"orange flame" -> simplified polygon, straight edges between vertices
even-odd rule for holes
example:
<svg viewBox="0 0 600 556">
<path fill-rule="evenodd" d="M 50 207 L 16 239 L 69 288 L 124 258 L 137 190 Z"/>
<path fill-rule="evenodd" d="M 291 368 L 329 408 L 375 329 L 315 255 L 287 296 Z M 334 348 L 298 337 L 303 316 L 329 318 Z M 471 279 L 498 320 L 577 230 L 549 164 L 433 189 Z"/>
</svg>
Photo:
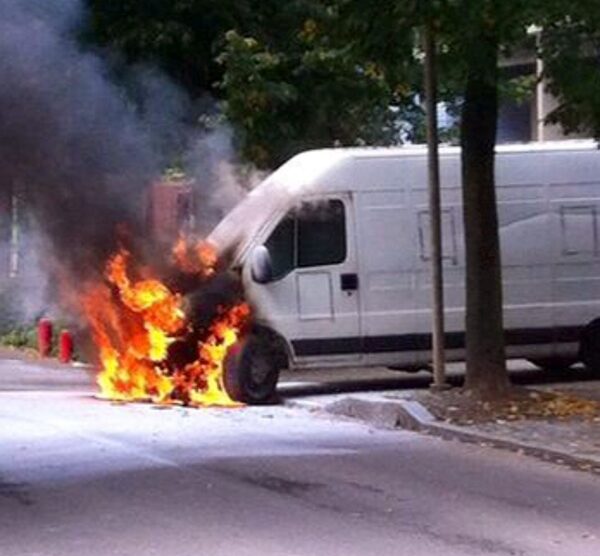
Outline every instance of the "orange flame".
<svg viewBox="0 0 600 556">
<path fill-rule="evenodd" d="M 173 248 L 172 252 L 176 265 L 184 272 L 191 274 L 196 274 L 205 277 L 212 276 L 215 272 L 215 267 L 217 263 L 217 253 L 214 247 L 208 242 L 200 241 L 190 246 L 184 235 L 180 235 Z"/>
<path fill-rule="evenodd" d="M 248 304 L 241 303 L 228 308 L 220 308 L 216 317 L 197 346 L 197 360 L 174 372 L 169 366 L 169 347 L 190 330 L 183 307 L 182 297 L 157 279 L 132 280 L 128 271 L 131 255 L 122 249 L 109 260 L 105 275 L 107 283 L 91 287 L 83 299 L 83 309 L 91 327 L 93 339 L 98 351 L 101 367 L 97 380 L 103 397 L 114 400 L 227 406 L 238 405 L 228 394 L 223 383 L 224 361 L 229 348 L 236 343 L 250 316 Z M 193 272 L 205 277 L 213 274 L 217 255 L 208 244 L 199 244 L 191 251 L 181 237 L 174 249 L 174 258 L 183 272 Z M 190 251 L 195 252 L 195 258 L 189 258 Z"/>
</svg>

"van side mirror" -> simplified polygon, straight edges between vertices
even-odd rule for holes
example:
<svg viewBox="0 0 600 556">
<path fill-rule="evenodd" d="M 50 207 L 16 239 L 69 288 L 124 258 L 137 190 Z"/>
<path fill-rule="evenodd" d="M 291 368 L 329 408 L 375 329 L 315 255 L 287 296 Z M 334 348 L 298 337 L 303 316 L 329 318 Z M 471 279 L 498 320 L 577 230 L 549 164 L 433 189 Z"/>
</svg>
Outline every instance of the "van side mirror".
<svg viewBox="0 0 600 556">
<path fill-rule="evenodd" d="M 263 244 L 254 248 L 251 257 L 251 274 L 254 281 L 258 283 L 263 284 L 270 282 L 273 276 L 271 256 L 268 250 Z"/>
</svg>

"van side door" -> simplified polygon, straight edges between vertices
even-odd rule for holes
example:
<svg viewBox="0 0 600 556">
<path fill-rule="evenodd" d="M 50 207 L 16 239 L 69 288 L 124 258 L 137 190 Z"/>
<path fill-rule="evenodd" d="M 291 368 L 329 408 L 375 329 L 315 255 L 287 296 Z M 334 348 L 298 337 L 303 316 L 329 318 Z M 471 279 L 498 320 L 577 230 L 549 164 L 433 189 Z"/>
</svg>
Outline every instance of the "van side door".
<svg viewBox="0 0 600 556">
<path fill-rule="evenodd" d="M 270 255 L 272 267 L 272 280 L 266 284 L 253 284 L 250 289 L 254 302 L 264 310 L 265 320 L 291 343 L 296 365 L 307 366 L 356 363 L 362 358 L 359 307 L 360 287 L 358 273 L 352 201 L 351 195 L 333 193 L 328 196 L 304 199 L 281 219 L 270 233 L 264 243 Z"/>
<path fill-rule="evenodd" d="M 413 210 L 408 201 L 406 189 L 399 184 L 393 189 L 357 192 L 356 204 L 360 259 L 361 293 L 361 319 L 365 356 L 368 363 L 374 365 L 394 365 L 412 367 L 416 359 L 417 346 L 414 341 L 415 323 L 415 285 L 414 272 L 416 252 L 415 230 L 413 224 Z"/>
</svg>

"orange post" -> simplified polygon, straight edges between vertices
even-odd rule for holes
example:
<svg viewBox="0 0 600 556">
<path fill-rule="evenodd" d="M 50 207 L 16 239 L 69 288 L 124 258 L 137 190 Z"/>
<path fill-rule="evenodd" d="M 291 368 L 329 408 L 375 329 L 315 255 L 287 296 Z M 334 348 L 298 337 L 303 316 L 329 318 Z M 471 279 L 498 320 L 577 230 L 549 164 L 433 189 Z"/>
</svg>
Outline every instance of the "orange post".
<svg viewBox="0 0 600 556">
<path fill-rule="evenodd" d="M 60 335 L 59 346 L 59 361 L 62 363 L 69 363 L 72 361 L 74 344 L 73 339 L 71 333 L 67 330 L 62 330 Z"/>
<path fill-rule="evenodd" d="M 41 318 L 38 324 L 38 350 L 40 357 L 47 357 L 51 354 L 53 331 L 52 323 L 49 319 Z"/>
</svg>

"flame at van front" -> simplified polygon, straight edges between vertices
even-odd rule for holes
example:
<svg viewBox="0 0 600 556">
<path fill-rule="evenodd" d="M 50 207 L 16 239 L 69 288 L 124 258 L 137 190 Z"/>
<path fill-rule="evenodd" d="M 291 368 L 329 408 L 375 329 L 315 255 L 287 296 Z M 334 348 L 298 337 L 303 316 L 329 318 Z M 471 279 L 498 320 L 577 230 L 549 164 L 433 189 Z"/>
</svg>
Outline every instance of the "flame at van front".
<svg viewBox="0 0 600 556">
<path fill-rule="evenodd" d="M 83 311 L 89 323 L 101 368 L 97 381 L 104 398 L 121 401 L 146 401 L 169 404 L 234 406 L 238 404 L 228 396 L 223 379 L 224 363 L 229 348 L 237 342 L 247 327 L 250 315 L 248 304 L 236 300 L 233 304 L 217 306 L 208 324 L 197 327 L 186 314 L 183 292 L 157 278 L 152 269 L 135 264 L 128 250 L 122 249 L 113 255 L 106 265 L 105 280 L 89 287 L 83 298 Z M 215 274 L 217 255 L 210 245 L 201 242 L 191 246 L 181 237 L 174 248 L 172 263 L 179 271 L 197 278 L 198 282 Z"/>
</svg>

